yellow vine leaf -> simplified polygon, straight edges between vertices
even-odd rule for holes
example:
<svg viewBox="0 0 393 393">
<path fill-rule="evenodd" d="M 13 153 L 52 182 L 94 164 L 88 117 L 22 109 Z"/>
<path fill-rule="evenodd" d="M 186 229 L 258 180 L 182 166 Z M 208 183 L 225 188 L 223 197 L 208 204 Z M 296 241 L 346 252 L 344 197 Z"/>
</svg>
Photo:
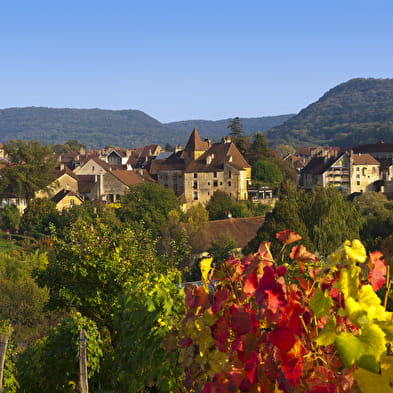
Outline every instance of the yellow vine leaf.
<svg viewBox="0 0 393 393">
<path fill-rule="evenodd" d="M 200 266 L 202 282 L 205 288 L 207 289 L 207 285 L 208 277 L 210 271 L 213 258 L 209 257 L 210 258 L 203 258 L 200 262 Z"/>
<path fill-rule="evenodd" d="M 379 374 L 370 372 L 366 370 L 362 369 L 357 369 L 354 374 L 357 383 L 362 393 L 393 393 L 393 356 L 385 356 L 381 362 L 381 369 Z"/>
<path fill-rule="evenodd" d="M 351 241 L 353 242 L 347 241 L 344 244 L 344 249 L 345 253 L 347 256 L 351 261 L 357 263 L 355 262 L 363 263 L 365 262 L 367 258 L 367 254 L 365 248 L 359 239 L 355 239 Z"/>
</svg>

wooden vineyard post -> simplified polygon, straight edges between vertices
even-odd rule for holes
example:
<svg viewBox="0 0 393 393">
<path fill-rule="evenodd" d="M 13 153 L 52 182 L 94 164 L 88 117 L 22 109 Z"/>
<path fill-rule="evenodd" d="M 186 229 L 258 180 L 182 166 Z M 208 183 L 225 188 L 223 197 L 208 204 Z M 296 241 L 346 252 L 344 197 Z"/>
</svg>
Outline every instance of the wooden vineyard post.
<svg viewBox="0 0 393 393">
<path fill-rule="evenodd" d="M 3 391 L 3 372 L 6 354 L 8 341 L 8 335 L 4 334 L 1 334 L 0 337 L 0 393 L 4 392 Z"/>
<path fill-rule="evenodd" d="M 79 341 L 80 345 L 80 354 L 79 358 L 80 372 L 80 379 L 79 383 L 80 387 L 80 393 L 88 393 L 88 384 L 87 365 L 87 361 L 86 340 L 86 332 L 83 328 L 82 330 L 81 328 Z"/>
</svg>

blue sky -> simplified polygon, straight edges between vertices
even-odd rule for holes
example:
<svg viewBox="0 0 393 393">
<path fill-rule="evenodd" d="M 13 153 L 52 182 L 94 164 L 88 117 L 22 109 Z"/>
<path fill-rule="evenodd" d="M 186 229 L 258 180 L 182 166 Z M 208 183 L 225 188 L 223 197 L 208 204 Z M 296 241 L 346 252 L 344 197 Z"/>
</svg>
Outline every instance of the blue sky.
<svg viewBox="0 0 393 393">
<path fill-rule="evenodd" d="M 139 109 L 163 122 L 190 119 L 219 119 L 238 116 L 251 117 L 295 113 L 319 98 L 329 89 L 354 77 L 393 78 L 393 0 L 372 0 L 311 1 L 295 0 L 224 1 L 218 0 L 200 1 L 154 0 L 125 1 L 55 0 L 0 0 L 0 108 L 30 106 L 118 109 Z"/>
</svg>

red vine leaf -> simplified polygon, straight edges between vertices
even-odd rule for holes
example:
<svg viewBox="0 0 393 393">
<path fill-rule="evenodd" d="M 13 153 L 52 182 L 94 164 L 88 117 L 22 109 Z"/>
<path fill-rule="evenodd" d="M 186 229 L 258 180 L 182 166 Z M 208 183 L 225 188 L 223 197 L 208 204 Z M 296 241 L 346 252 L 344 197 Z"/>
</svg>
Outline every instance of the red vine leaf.
<svg viewBox="0 0 393 393">
<path fill-rule="evenodd" d="M 306 261 L 311 260 L 315 262 L 317 261 L 317 259 L 315 255 L 308 251 L 307 250 L 303 245 L 298 245 L 300 246 L 294 246 L 291 251 L 290 256 L 293 259 L 297 261 Z"/>
<path fill-rule="evenodd" d="M 298 233 L 291 231 L 287 230 L 286 230 L 276 233 L 276 238 L 281 242 L 286 245 L 302 239 L 302 238 Z"/>
<path fill-rule="evenodd" d="M 378 291 L 382 287 L 386 281 L 387 268 L 381 252 L 377 251 L 370 253 L 370 257 L 369 262 L 370 271 L 368 276 L 368 280 L 372 286 L 374 291 Z"/>
</svg>

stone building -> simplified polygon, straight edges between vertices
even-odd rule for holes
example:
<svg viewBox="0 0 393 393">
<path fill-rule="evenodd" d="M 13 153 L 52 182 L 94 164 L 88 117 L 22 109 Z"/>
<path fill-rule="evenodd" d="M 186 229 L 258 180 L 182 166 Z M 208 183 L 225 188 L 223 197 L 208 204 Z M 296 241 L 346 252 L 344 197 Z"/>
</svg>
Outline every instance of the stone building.
<svg viewBox="0 0 393 393">
<path fill-rule="evenodd" d="M 219 190 L 227 193 L 237 200 L 244 200 L 248 198 L 247 187 L 251 177 L 251 167 L 228 136 L 222 142 L 213 144 L 208 140 L 202 140 L 197 130 L 194 128 L 184 149 L 174 153 L 168 158 L 164 160 L 153 160 L 150 173 L 156 176 L 158 183 L 174 190 L 175 194 L 182 197 L 187 206 L 197 203 L 207 203 L 215 191 Z"/>
<path fill-rule="evenodd" d="M 352 150 L 342 152 L 337 156 L 331 157 L 323 156 L 313 157 L 306 166 L 302 169 L 299 183 L 304 189 L 309 190 L 316 186 L 332 186 L 340 190 L 346 194 L 351 194 L 356 192 L 376 191 L 375 182 L 381 179 L 380 170 L 380 163 L 370 155 L 358 153 L 354 154 Z"/>
</svg>

